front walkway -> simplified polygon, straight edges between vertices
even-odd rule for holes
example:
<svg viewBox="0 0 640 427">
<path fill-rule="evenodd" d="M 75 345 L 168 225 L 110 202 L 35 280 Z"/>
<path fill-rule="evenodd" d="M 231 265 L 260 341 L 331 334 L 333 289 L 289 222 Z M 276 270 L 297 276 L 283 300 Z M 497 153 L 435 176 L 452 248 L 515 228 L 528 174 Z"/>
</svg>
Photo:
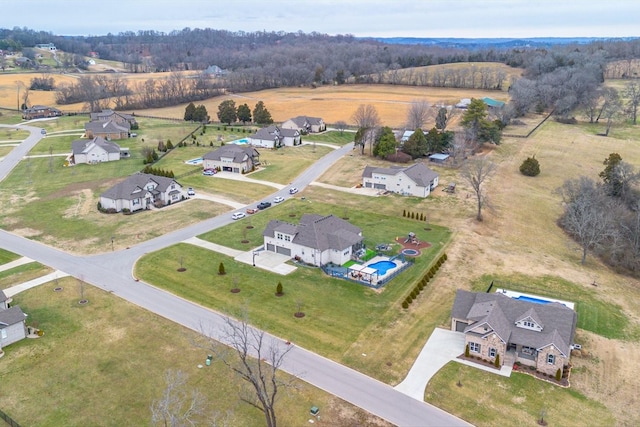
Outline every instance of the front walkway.
<svg viewBox="0 0 640 427">
<path fill-rule="evenodd" d="M 376 197 L 380 195 L 381 190 L 370 188 L 360 187 L 362 188 L 350 187 L 343 187 L 325 183 L 314 181 L 309 184 L 311 185 L 331 189 L 344 192 L 361 195 Z"/>
<path fill-rule="evenodd" d="M 4 292 L 8 299 L 19 293 L 26 290 L 57 279 L 68 276 L 69 275 L 65 273 L 60 271 L 56 271 L 51 273 L 23 283 L 4 289 Z"/>
</svg>

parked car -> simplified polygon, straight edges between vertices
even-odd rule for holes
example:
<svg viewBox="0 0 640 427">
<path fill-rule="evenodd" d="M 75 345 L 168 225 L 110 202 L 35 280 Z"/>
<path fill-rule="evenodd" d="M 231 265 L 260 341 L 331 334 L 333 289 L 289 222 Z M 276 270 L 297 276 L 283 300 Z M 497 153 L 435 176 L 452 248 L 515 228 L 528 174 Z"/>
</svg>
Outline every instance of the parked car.
<svg viewBox="0 0 640 427">
<path fill-rule="evenodd" d="M 203 171 L 203 175 L 207 176 L 211 176 L 215 175 L 216 171 L 213 169 L 204 169 Z"/>
<path fill-rule="evenodd" d="M 131 132 L 130 137 L 135 137 L 133 138 L 137 137 L 137 133 L 132 133 Z"/>
<path fill-rule="evenodd" d="M 278 196 L 273 199 L 274 204 L 275 203 L 280 203 L 284 201 L 285 200 L 283 197 L 279 196 Z"/>
<path fill-rule="evenodd" d="M 241 212 L 237 212 L 233 214 L 232 217 L 233 220 L 238 220 L 245 217 L 246 216 L 245 213 Z"/>
<path fill-rule="evenodd" d="M 296 194 L 298 191 L 299 190 L 295 187 L 291 187 L 289 190 L 289 194 Z"/>
<path fill-rule="evenodd" d="M 271 203 L 266 201 L 259 203 L 257 206 L 258 209 L 262 210 L 267 208 L 271 206 Z"/>
<path fill-rule="evenodd" d="M 248 208 L 246 211 L 247 214 L 253 214 L 258 212 L 258 209 L 256 208 Z"/>
<path fill-rule="evenodd" d="M 41 129 L 41 133 L 42 135 L 46 135 L 46 133 L 47 133 L 45 129 Z"/>
<path fill-rule="evenodd" d="M 193 188 L 191 187 L 189 187 L 187 191 L 187 194 L 190 196 L 194 196 L 195 194 L 195 192 Z"/>
</svg>

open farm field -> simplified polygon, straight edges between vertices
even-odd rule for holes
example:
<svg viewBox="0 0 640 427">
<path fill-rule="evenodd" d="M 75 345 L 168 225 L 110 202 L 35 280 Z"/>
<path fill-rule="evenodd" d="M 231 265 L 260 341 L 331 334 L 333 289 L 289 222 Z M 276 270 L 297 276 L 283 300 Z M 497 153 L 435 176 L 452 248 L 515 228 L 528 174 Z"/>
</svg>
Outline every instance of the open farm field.
<svg viewBox="0 0 640 427">
<path fill-rule="evenodd" d="M 164 379 L 166 370 L 179 370 L 188 375 L 187 386 L 202 393 L 207 414 L 218 414 L 217 421 L 226 425 L 261 425 L 264 421 L 263 413 L 247 404 L 239 403 L 237 380 L 223 364 L 215 360 L 210 366 L 203 366 L 208 352 L 194 345 L 198 334 L 90 286 L 84 286 L 84 297 L 90 303 L 79 306 L 79 282 L 73 278 L 64 278 L 16 295 L 15 300 L 29 316 L 29 322 L 44 331 L 44 336 L 38 339 L 27 339 L 6 348 L 0 369 L 3 380 L 0 390 L 0 408 L 21 424 L 31 426 L 150 425 L 152 401 L 161 397 L 166 385 Z M 276 407 L 279 423 L 290 426 L 307 424 L 310 406 L 322 407 L 322 421 L 332 425 L 345 425 L 355 419 L 372 426 L 385 426 L 389 424 L 320 390 L 299 381 L 296 388 L 279 392 Z M 32 396 L 41 396 L 35 411 Z M 54 292 L 54 287 L 61 287 L 62 291 Z"/>
<path fill-rule="evenodd" d="M 413 67 L 383 72 L 384 79 L 394 81 L 398 84 L 412 84 L 417 81 L 422 81 L 427 82 L 435 75 L 448 76 L 447 80 L 452 81 L 456 76 L 464 77 L 465 81 L 474 81 L 475 87 L 481 87 L 481 82 L 501 76 L 503 90 L 507 90 L 512 79 L 522 76 L 522 69 L 514 68 L 502 63 L 492 62 L 483 62 L 471 63 L 461 62 L 426 66 L 420 67 Z"/>
</svg>

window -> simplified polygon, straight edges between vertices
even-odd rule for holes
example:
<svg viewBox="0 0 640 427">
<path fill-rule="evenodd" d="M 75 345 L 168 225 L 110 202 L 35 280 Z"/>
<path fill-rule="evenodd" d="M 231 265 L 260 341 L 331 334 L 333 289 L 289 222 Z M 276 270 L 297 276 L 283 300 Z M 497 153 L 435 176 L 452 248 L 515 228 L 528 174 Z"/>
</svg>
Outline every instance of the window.
<svg viewBox="0 0 640 427">
<path fill-rule="evenodd" d="M 523 326 L 531 328 L 535 328 L 536 325 L 532 322 L 528 321 L 523 321 Z"/>
<path fill-rule="evenodd" d="M 133 205 L 139 205 L 140 203 L 140 199 L 133 199 L 132 202 Z"/>
<path fill-rule="evenodd" d="M 474 342 L 470 342 L 469 345 L 470 351 L 476 353 L 480 353 L 481 349 L 481 345 L 477 343 Z"/>
<path fill-rule="evenodd" d="M 489 357 L 493 358 L 496 357 L 496 349 L 494 348 L 490 348 L 489 351 Z"/>
<path fill-rule="evenodd" d="M 8 335 L 7 334 L 6 330 L 5 329 L 1 329 L 3 330 L 0 330 L 1 334 L 1 338 L 4 339 L 6 339 Z"/>
<path fill-rule="evenodd" d="M 526 346 L 522 346 L 522 351 L 524 354 L 533 355 L 535 354 L 535 348 Z"/>
<path fill-rule="evenodd" d="M 547 357 L 547 363 L 550 364 L 555 364 L 555 355 L 551 354 L 548 354 Z"/>
</svg>

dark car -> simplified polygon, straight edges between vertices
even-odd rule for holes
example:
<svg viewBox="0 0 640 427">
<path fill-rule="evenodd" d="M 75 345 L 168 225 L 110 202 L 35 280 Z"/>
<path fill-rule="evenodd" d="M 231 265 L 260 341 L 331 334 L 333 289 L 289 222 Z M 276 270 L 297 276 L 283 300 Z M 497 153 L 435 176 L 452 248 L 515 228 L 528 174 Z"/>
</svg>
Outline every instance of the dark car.
<svg viewBox="0 0 640 427">
<path fill-rule="evenodd" d="M 259 203 L 257 206 L 258 209 L 262 210 L 267 208 L 271 206 L 271 203 L 266 201 Z"/>
</svg>

